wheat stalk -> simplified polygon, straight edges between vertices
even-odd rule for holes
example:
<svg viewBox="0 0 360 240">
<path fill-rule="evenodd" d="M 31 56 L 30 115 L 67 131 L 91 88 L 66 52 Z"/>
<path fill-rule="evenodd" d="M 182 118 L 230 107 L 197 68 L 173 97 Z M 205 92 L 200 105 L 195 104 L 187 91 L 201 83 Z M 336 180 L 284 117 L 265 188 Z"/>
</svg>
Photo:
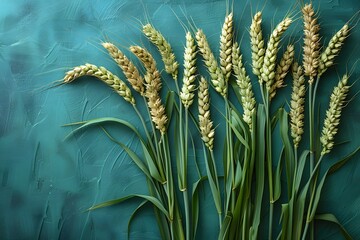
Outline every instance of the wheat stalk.
<svg viewBox="0 0 360 240">
<path fill-rule="evenodd" d="M 95 65 L 86 63 L 88 64 L 75 67 L 72 70 L 68 71 L 63 79 L 64 83 L 69 83 L 80 77 L 85 76 L 92 76 L 98 78 L 112 88 L 121 96 L 128 102 L 135 105 L 135 100 L 132 95 L 130 88 L 121 80 L 117 76 L 113 74 L 104 67 L 98 67 Z"/>
<path fill-rule="evenodd" d="M 345 104 L 345 100 L 350 87 L 347 84 L 348 80 L 348 76 L 349 75 L 345 74 L 334 89 L 330 97 L 330 101 L 328 110 L 326 111 L 326 115 L 320 139 L 323 148 L 321 154 L 323 155 L 330 152 L 334 145 L 334 137 L 338 130 L 338 126 L 340 122 L 341 111 Z"/>
<path fill-rule="evenodd" d="M 221 35 L 220 38 L 220 67 L 224 76 L 227 82 L 231 74 L 232 67 L 232 63 L 231 59 L 232 53 L 231 54 L 232 49 L 233 29 L 233 13 L 230 13 L 230 14 L 226 16 L 222 29 Z"/>
<path fill-rule="evenodd" d="M 303 73 L 302 67 L 295 61 L 292 67 L 293 83 L 290 106 L 290 114 L 291 134 L 295 148 L 297 148 L 301 140 L 304 129 L 303 130 L 304 124 L 304 113 L 305 95 L 306 91 L 305 84 L 305 79 Z"/>
<path fill-rule="evenodd" d="M 199 124 L 201 136 L 203 141 L 207 147 L 211 150 L 213 149 L 214 136 L 215 132 L 213 128 L 213 123 L 210 118 L 210 100 L 209 95 L 208 84 L 204 77 L 201 76 L 199 83 L 198 98 L 199 120 Z"/>
<path fill-rule="evenodd" d="M 232 52 L 232 64 L 235 76 L 236 76 L 236 82 L 240 89 L 241 100 L 241 104 L 244 110 L 243 117 L 244 121 L 249 125 L 249 129 L 252 130 L 252 116 L 254 115 L 256 102 L 254 97 L 254 93 L 253 93 L 251 81 L 249 77 L 246 73 L 246 71 L 242 61 L 242 56 L 240 53 L 240 49 L 238 43 L 234 41 Z"/>
<path fill-rule="evenodd" d="M 261 75 L 261 71 L 264 60 L 265 49 L 264 46 L 264 41 L 262 33 L 261 25 L 262 19 L 262 14 L 261 12 L 257 12 L 254 16 L 250 27 L 250 38 L 251 42 L 252 58 L 252 69 L 253 73 L 259 77 L 260 84 L 262 84 Z"/>
<path fill-rule="evenodd" d="M 218 64 L 213 53 L 210 48 L 209 44 L 205 35 L 201 29 L 199 29 L 196 34 L 196 36 L 197 44 L 202 55 L 204 60 L 204 62 L 208 69 L 209 73 L 211 77 L 211 81 L 215 90 L 223 96 L 225 97 L 227 94 L 227 85 L 221 70 L 218 66 Z"/>
<path fill-rule="evenodd" d="M 124 74 L 131 85 L 135 91 L 139 92 L 142 96 L 145 94 L 144 80 L 143 79 L 135 65 L 125 56 L 123 52 L 122 52 L 113 44 L 108 42 L 104 42 L 103 44 L 102 42 L 103 47 L 108 51 L 111 56 L 116 62 L 121 69 L 123 70 Z"/>
<path fill-rule="evenodd" d="M 166 125 L 168 121 L 166 114 L 164 105 L 162 103 L 159 93 L 162 85 L 161 80 L 160 74 L 156 66 L 156 62 L 149 52 L 145 49 L 138 46 L 131 46 L 130 51 L 134 53 L 144 65 L 147 72 L 144 78 L 146 83 L 145 85 L 146 87 L 145 96 L 146 96 L 152 119 L 157 129 L 160 130 L 161 134 L 165 134 L 166 130 Z"/>
<path fill-rule="evenodd" d="M 271 87 L 270 95 L 270 99 L 274 98 L 276 94 L 276 90 L 279 88 L 285 87 L 287 85 L 284 85 L 284 80 L 292 64 L 294 57 L 294 46 L 290 44 L 291 45 L 288 45 L 286 50 L 283 55 L 282 58 L 277 66 L 276 71 L 274 84 Z"/>
<path fill-rule="evenodd" d="M 303 64 L 304 72 L 305 76 L 310 76 L 309 83 L 312 84 L 314 80 L 314 78 L 317 74 L 317 69 L 319 65 L 319 51 L 320 45 L 319 31 L 320 27 L 317 22 L 317 18 L 313 9 L 312 4 L 306 4 L 302 10 L 304 21 L 304 35 L 303 58 Z"/>
<path fill-rule="evenodd" d="M 193 102 L 194 96 L 194 92 L 196 88 L 194 82 L 196 78 L 196 47 L 194 39 L 191 33 L 187 31 L 186 36 L 186 44 L 184 54 L 184 72 L 183 83 L 182 88 L 180 94 L 180 98 L 185 108 L 189 108 L 189 107 Z"/>
<path fill-rule="evenodd" d="M 270 92 L 272 86 L 275 78 L 276 57 L 278 52 L 278 48 L 280 41 L 281 37 L 286 30 L 288 28 L 292 21 L 290 18 L 286 18 L 278 24 L 276 28 L 273 31 L 267 44 L 267 48 L 266 49 L 264 58 L 264 62 L 261 73 L 261 79 L 266 83 L 266 87 L 269 92 Z"/>
<path fill-rule="evenodd" d="M 333 62 L 335 58 L 339 53 L 343 44 L 349 33 L 349 27 L 346 23 L 331 39 L 329 42 L 328 46 L 326 48 L 322 53 L 320 57 L 319 67 L 318 71 L 320 76 L 321 75 L 328 69 L 326 68 L 328 68 L 334 64 L 334 62 Z"/>
<path fill-rule="evenodd" d="M 179 65 L 175 58 L 175 54 L 174 54 L 171 46 L 167 40 L 165 39 L 163 35 L 150 24 L 147 24 L 143 26 L 143 32 L 152 43 L 157 47 L 159 51 L 165 66 L 165 71 L 170 74 L 172 75 L 173 79 L 177 80 L 178 71 L 178 67 Z"/>
</svg>

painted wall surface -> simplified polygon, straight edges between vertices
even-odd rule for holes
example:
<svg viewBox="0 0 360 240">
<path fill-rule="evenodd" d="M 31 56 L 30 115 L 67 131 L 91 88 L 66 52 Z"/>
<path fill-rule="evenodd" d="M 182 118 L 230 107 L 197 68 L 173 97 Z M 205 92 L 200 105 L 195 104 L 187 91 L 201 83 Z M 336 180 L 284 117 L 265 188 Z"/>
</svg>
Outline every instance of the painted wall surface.
<svg viewBox="0 0 360 240">
<path fill-rule="evenodd" d="M 63 126 L 64 124 L 102 117 L 118 117 L 139 125 L 138 119 L 129 104 L 103 84 L 91 78 L 84 78 L 71 85 L 50 88 L 55 81 L 61 80 L 68 68 L 88 62 L 105 66 L 124 79 L 123 75 L 101 46 L 101 41 L 111 41 L 123 49 L 133 44 L 140 44 L 148 47 L 156 54 L 155 50 L 141 34 L 141 24 L 150 21 L 164 34 L 172 45 L 180 63 L 184 44 L 184 30 L 180 21 L 186 24 L 188 19 L 207 34 L 213 49 L 217 49 L 221 26 L 226 12 L 227 1 L 203 0 L 107 0 L 49 0 L 0 0 L 0 239 L 126 239 L 128 218 L 139 202 L 135 201 L 91 212 L 84 211 L 93 204 L 134 193 L 147 193 L 145 179 L 123 150 L 113 143 L 96 127 L 66 138 L 73 128 Z M 351 73 L 351 81 L 354 85 L 350 92 L 352 99 L 344 111 L 337 142 L 350 141 L 333 151 L 326 160 L 329 165 L 360 145 L 360 98 L 356 94 L 360 89 L 359 79 L 360 75 L 360 41 L 359 14 L 352 22 L 354 27 L 335 66 L 323 78 L 318 93 L 322 102 L 322 115 L 326 108 L 329 95 L 339 76 L 347 72 Z M 355 239 L 360 239 L 360 163 L 358 154 L 340 171 L 328 179 L 320 204 L 319 212 L 333 212 Z M 269 35 L 271 28 L 287 14 L 300 18 L 298 1 L 281 0 L 253 1 L 234 0 L 233 6 L 237 33 L 248 69 L 250 72 L 250 58 L 248 32 L 252 14 L 263 8 L 265 37 Z M 322 42 L 327 42 L 331 36 L 360 9 L 359 0 L 319 0 L 312 3 L 319 11 Z M 151 206 L 134 220 L 131 230 L 131 239 L 159 239 L 159 235 Z M 217 222 L 210 192 L 201 194 L 202 208 L 199 229 L 199 239 L 215 239 L 213 224 Z M 126 129 L 110 125 L 106 126 L 117 138 L 135 151 L 141 148 L 135 136 Z M 332 225 L 318 223 L 317 239 L 341 239 L 338 229 Z M 297 49 L 301 46 L 302 24 L 299 19 L 290 29 L 287 38 L 295 42 Z M 282 92 L 277 104 L 283 103 L 291 91 L 289 87 Z M 164 94 L 168 88 L 174 87 L 170 79 L 165 75 Z M 220 99 L 213 92 L 213 102 L 216 107 L 222 107 Z M 221 123 L 221 114 L 214 111 L 215 123 Z M 201 146 L 199 141 L 195 144 L 200 152 Z M 221 145 L 221 141 L 214 143 Z"/>
</svg>

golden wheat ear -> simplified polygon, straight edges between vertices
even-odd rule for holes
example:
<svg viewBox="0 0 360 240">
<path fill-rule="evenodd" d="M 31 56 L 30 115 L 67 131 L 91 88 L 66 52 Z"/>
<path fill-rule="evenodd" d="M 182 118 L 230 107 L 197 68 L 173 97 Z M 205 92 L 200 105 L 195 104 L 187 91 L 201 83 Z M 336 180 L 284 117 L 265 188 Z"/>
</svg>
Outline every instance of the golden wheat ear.
<svg viewBox="0 0 360 240">
<path fill-rule="evenodd" d="M 64 83 L 69 83 L 80 77 L 85 76 L 91 76 L 95 77 L 99 79 L 105 83 L 113 89 L 128 102 L 135 105 L 135 100 L 132 95 L 130 88 L 121 80 L 115 75 L 105 68 L 103 67 L 98 67 L 92 64 L 87 64 L 78 66 L 67 72 L 64 78 Z"/>
<path fill-rule="evenodd" d="M 290 108 L 290 116 L 291 134 L 295 148 L 298 147 L 304 132 L 304 113 L 305 95 L 306 91 L 305 84 L 305 79 L 303 73 L 302 67 L 295 61 L 292 67 L 293 84 L 291 97 Z"/>
<path fill-rule="evenodd" d="M 110 55 L 115 61 L 122 70 L 123 70 L 124 74 L 134 90 L 138 92 L 142 95 L 146 94 L 145 93 L 144 81 L 138 70 L 134 64 L 125 56 L 123 52 L 118 49 L 114 44 L 108 42 L 104 42 L 103 44 L 102 42 L 103 47 L 107 50 Z"/>
<path fill-rule="evenodd" d="M 276 58 L 281 38 L 284 33 L 288 28 L 292 22 L 291 18 L 286 18 L 277 25 L 270 36 L 265 53 L 264 59 L 264 63 L 261 72 L 261 80 L 265 82 L 266 84 L 266 89 L 270 92 L 275 79 L 276 69 Z"/>
<path fill-rule="evenodd" d="M 303 58 L 303 63 L 304 75 L 310 77 L 309 82 L 312 85 L 314 78 L 317 74 L 317 70 L 319 65 L 319 58 L 320 40 L 319 33 L 320 27 L 317 21 L 317 17 L 311 4 L 306 4 L 302 9 L 303 16 L 304 22 L 304 35 Z"/>
<path fill-rule="evenodd" d="M 131 46 L 130 51 L 134 53 L 139 59 L 143 64 L 146 70 L 145 80 L 146 86 L 145 95 L 147 99 L 148 107 L 149 107 L 152 120 L 154 122 L 155 126 L 160 132 L 162 135 L 166 133 L 166 125 L 168 121 L 166 114 L 165 108 L 161 101 L 160 92 L 162 84 L 161 81 L 161 76 L 158 70 L 157 71 L 156 63 L 154 59 L 150 53 L 144 48 L 137 46 Z"/>
<path fill-rule="evenodd" d="M 270 93 L 270 99 L 274 98 L 276 94 L 276 90 L 279 88 L 285 87 L 284 80 L 292 64 L 294 57 L 294 47 L 291 43 L 290 45 L 288 45 L 286 50 L 283 55 L 278 65 L 277 65 L 274 83 L 271 88 Z"/>
<path fill-rule="evenodd" d="M 165 66 L 165 71 L 170 74 L 171 74 L 174 80 L 177 80 L 178 71 L 178 67 L 179 65 L 175 58 L 175 55 L 171 46 L 167 40 L 165 39 L 163 35 L 150 24 L 147 24 L 143 26 L 143 32 L 150 41 L 157 47 L 159 51 Z"/>
<path fill-rule="evenodd" d="M 211 121 L 210 114 L 210 100 L 209 93 L 208 84 L 205 78 L 201 76 L 199 83 L 198 96 L 199 121 L 199 126 L 202 140 L 209 149 L 212 150 L 214 145 L 214 136 L 215 132 L 213 128 L 213 122 Z"/>
</svg>

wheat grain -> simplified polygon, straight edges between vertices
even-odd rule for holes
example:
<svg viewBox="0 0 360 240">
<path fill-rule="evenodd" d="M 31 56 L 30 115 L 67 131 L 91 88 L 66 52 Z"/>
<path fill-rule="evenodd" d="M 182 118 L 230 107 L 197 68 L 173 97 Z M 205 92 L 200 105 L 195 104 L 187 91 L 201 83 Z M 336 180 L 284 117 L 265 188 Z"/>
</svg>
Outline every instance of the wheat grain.
<svg viewBox="0 0 360 240">
<path fill-rule="evenodd" d="M 261 79 L 266 83 L 266 87 L 269 92 L 270 92 L 272 86 L 275 78 L 276 57 L 278 52 L 278 48 L 280 41 L 281 37 L 286 30 L 288 28 L 292 21 L 290 18 L 286 18 L 278 24 L 276 28 L 273 31 L 268 42 L 267 47 L 265 52 L 264 61 L 263 68 L 262 66 Z"/>
<path fill-rule="evenodd" d="M 180 98 L 185 108 L 189 108 L 189 107 L 193 102 L 194 96 L 194 92 L 196 88 L 194 82 L 196 78 L 196 47 L 194 39 L 191 33 L 187 31 L 186 36 L 186 44 L 184 54 L 184 72 L 183 83 L 182 88 L 180 94 Z"/>
<path fill-rule="evenodd" d="M 252 117 L 255 111 L 255 107 L 256 103 L 253 92 L 252 87 L 251 81 L 249 77 L 246 73 L 242 60 L 242 56 L 240 53 L 240 49 L 238 43 L 234 41 L 232 52 L 232 62 L 234 73 L 236 78 L 236 82 L 240 89 L 241 100 L 241 104 L 244 110 L 243 117 L 244 121 L 249 125 L 249 129 L 252 130 Z"/>
<path fill-rule="evenodd" d="M 114 44 L 106 42 L 102 43 L 103 47 L 108 51 L 111 56 L 116 62 L 121 69 L 123 70 L 124 74 L 131 85 L 135 91 L 139 92 L 142 95 L 146 94 L 145 93 L 144 81 L 138 70 L 135 66 Z"/>
<path fill-rule="evenodd" d="M 223 96 L 225 97 L 227 94 L 227 85 L 221 70 L 218 66 L 218 64 L 213 53 L 210 48 L 209 44 L 205 35 L 201 29 L 199 29 L 196 34 L 196 36 L 197 44 L 202 55 L 204 60 L 204 62 L 208 69 L 209 73 L 211 77 L 211 81 L 215 90 Z"/>
<path fill-rule="evenodd" d="M 250 38 L 251 42 L 252 58 L 252 69 L 253 73 L 259 77 L 260 84 L 262 84 L 261 75 L 261 71 L 264 59 L 265 50 L 264 45 L 264 41 L 262 33 L 261 25 L 262 19 L 262 14 L 261 12 L 257 12 L 254 16 L 250 27 Z"/>
<path fill-rule="evenodd" d="M 304 72 L 305 76 L 310 76 L 309 83 L 312 84 L 314 80 L 314 78 L 317 74 L 317 69 L 319 65 L 319 51 L 320 45 L 319 31 L 320 27 L 317 22 L 317 18 L 313 9 L 312 4 L 306 4 L 302 10 L 304 21 L 304 35 L 303 58 L 303 64 Z"/>
<path fill-rule="evenodd" d="M 226 16 L 223 26 L 220 38 L 220 67 L 224 76 L 227 82 L 231 74 L 232 66 L 231 56 L 232 56 L 231 52 L 232 50 L 233 28 L 233 13 L 231 13 Z"/>
<path fill-rule="evenodd" d="M 175 58 L 175 55 L 171 46 L 167 40 L 165 39 L 163 35 L 150 24 L 147 24 L 143 26 L 143 32 L 152 43 L 157 47 L 159 51 L 165 66 L 165 71 L 170 74 L 172 75 L 173 79 L 177 80 L 178 71 L 178 67 L 179 65 Z"/>
<path fill-rule="evenodd" d="M 297 148 L 301 140 L 304 129 L 303 130 L 304 124 L 304 108 L 306 88 L 305 87 L 305 79 L 303 75 L 303 71 L 301 66 L 295 61 L 292 67 L 293 83 L 290 106 L 290 114 L 291 134 L 295 148 Z"/>
<path fill-rule="evenodd" d="M 168 121 L 166 114 L 164 105 L 162 103 L 159 93 L 162 85 L 161 80 L 160 74 L 156 66 L 156 62 L 149 52 L 145 49 L 138 46 L 131 46 L 130 51 L 134 53 L 144 65 L 146 72 L 144 79 L 145 79 L 145 84 L 146 88 L 145 95 L 147 99 L 148 105 L 152 119 L 155 124 L 156 128 L 160 130 L 161 134 L 165 134 L 166 130 L 166 125 Z"/>
<path fill-rule="evenodd" d="M 327 69 L 328 68 L 334 64 L 334 60 L 335 58 L 339 53 L 343 44 L 349 33 L 349 27 L 346 23 L 331 39 L 329 42 L 328 46 L 326 48 L 322 53 L 320 57 L 319 67 L 318 72 L 319 70 L 319 75 L 322 75 Z"/>
<path fill-rule="evenodd" d="M 204 77 L 201 77 L 199 83 L 198 98 L 199 120 L 199 124 L 201 136 L 203 141 L 207 147 L 211 150 L 213 149 L 214 140 L 214 136 L 215 132 L 213 128 L 213 123 L 210 118 L 210 100 L 209 95 L 208 84 Z"/>
<path fill-rule="evenodd" d="M 117 76 L 113 74 L 104 67 L 98 67 L 95 65 L 86 63 L 88 64 L 75 67 L 71 70 L 67 72 L 64 78 L 64 83 L 69 83 L 80 77 L 85 76 L 92 76 L 98 78 L 112 88 L 121 96 L 128 102 L 135 105 L 135 100 L 132 95 L 130 88 L 121 80 Z"/>
</svg>

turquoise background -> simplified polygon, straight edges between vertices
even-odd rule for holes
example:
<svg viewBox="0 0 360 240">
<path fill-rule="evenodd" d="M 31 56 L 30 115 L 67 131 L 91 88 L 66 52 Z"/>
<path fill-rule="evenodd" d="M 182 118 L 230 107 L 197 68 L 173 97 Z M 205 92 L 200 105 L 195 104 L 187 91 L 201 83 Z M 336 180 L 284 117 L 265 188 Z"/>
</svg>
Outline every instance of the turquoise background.
<svg viewBox="0 0 360 240">
<path fill-rule="evenodd" d="M 0 0 L 0 239 L 125 239 L 127 235 L 127 222 L 133 210 L 139 202 L 135 201 L 91 212 L 83 212 L 93 204 L 134 193 L 147 193 L 145 179 L 123 150 L 114 144 L 97 128 L 92 128 L 66 139 L 72 128 L 62 126 L 68 123 L 102 117 L 117 117 L 131 122 L 140 127 L 138 120 L 130 105 L 100 82 L 90 78 L 84 78 L 70 85 L 50 88 L 56 80 L 61 80 L 67 70 L 74 66 L 88 62 L 106 67 L 124 79 L 124 76 L 100 45 L 101 41 L 111 41 L 124 50 L 133 43 L 148 47 L 159 59 L 155 50 L 141 34 L 141 24 L 149 21 L 165 35 L 174 49 L 180 63 L 184 44 L 184 30 L 179 22 L 192 21 L 206 33 L 213 49 L 217 52 L 220 30 L 229 2 L 210 0 L 145 0 L 141 1 L 125 0 L 51 0 Z M 356 95 L 359 90 L 360 66 L 359 60 L 360 44 L 359 14 L 351 21 L 353 28 L 341 54 L 336 60 L 338 64 L 324 75 L 318 93 L 321 104 L 321 116 L 327 107 L 329 94 L 340 76 L 347 72 L 351 73 L 350 81 L 353 86 L 350 92 L 351 100 L 342 115 L 341 130 L 336 138 L 336 142 L 352 141 L 333 150 L 324 164 L 328 166 L 360 145 L 360 98 Z M 328 179 L 319 207 L 319 212 L 333 212 L 355 239 L 360 239 L 360 164 L 358 153 L 343 169 Z M 300 18 L 298 1 L 278 0 L 256 1 L 234 1 L 233 5 L 238 40 L 242 39 L 241 48 L 250 73 L 250 63 L 248 30 L 252 15 L 263 8 L 263 23 L 264 35 L 287 14 Z M 327 42 L 333 34 L 360 9 L 359 0 L 312 1 L 320 15 L 322 42 Z M 201 194 L 202 214 L 199 227 L 199 239 L 215 239 L 216 221 L 215 210 L 208 191 Z M 132 224 L 131 239 L 159 239 L 159 234 L 150 206 Z M 120 140 L 136 151 L 141 149 L 134 135 L 125 129 L 109 125 L 108 129 Z M 222 146 L 221 115 L 216 109 L 221 109 L 223 104 L 215 92 L 211 92 L 214 111 L 215 125 L 219 124 L 216 146 Z M 338 229 L 332 225 L 320 223 L 317 231 L 318 239 L 341 239 Z M 287 34 L 287 38 L 294 42 L 298 50 L 302 43 L 302 23 L 298 18 Z M 277 96 L 276 105 L 289 98 L 290 86 Z M 164 74 L 164 92 L 174 87 L 169 77 Z M 200 140 L 196 139 L 197 152 L 201 150 Z M 254 78 L 254 87 L 257 91 L 257 83 Z"/>
</svg>

